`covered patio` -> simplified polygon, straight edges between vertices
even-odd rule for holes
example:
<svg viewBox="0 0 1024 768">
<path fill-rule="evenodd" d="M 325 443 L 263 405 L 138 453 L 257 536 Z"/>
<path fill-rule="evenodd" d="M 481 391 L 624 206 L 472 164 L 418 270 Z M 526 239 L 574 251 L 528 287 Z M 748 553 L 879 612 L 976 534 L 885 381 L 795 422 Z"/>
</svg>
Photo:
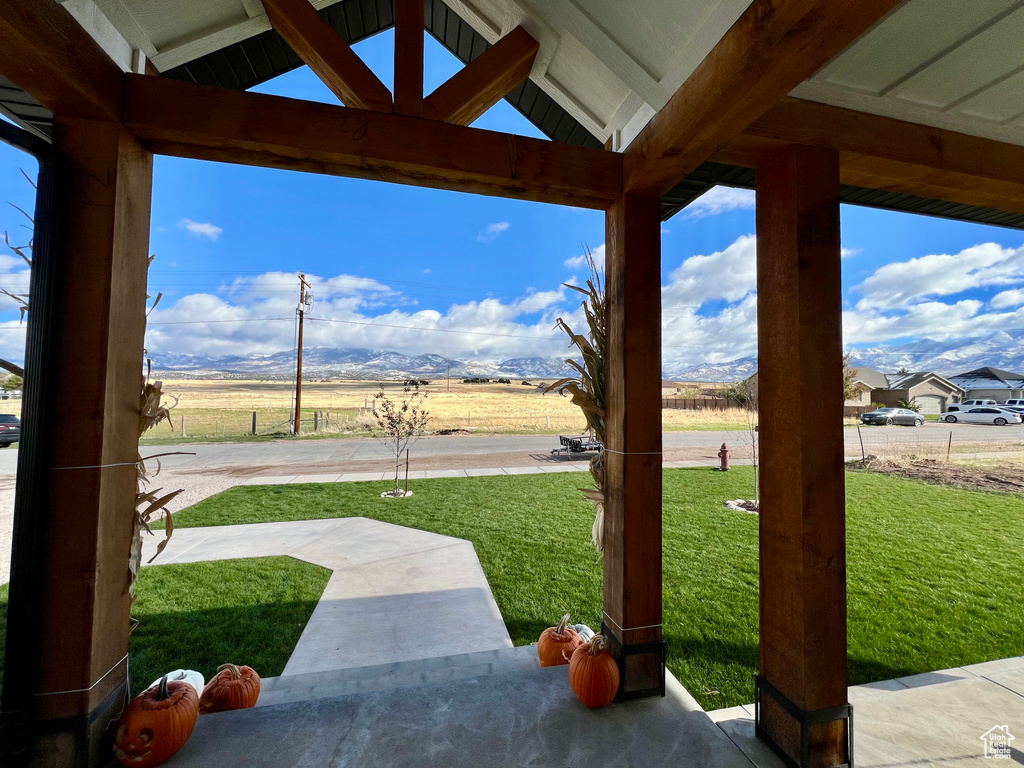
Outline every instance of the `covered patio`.
<svg viewBox="0 0 1024 768">
<path fill-rule="evenodd" d="M 559 753 L 601 748 L 590 736 L 611 721 L 624 734 L 648 727 L 708 734 L 701 748 L 677 756 L 692 764 L 744 764 L 736 743 L 689 706 L 686 692 L 666 676 L 662 631 L 660 223 L 717 184 L 756 187 L 760 438 L 762 449 L 760 544 L 760 663 L 756 741 L 788 765 L 852 765 L 854 736 L 847 677 L 840 202 L 1024 228 L 1024 51 L 1019 44 L 1024 12 L 1019 5 L 883 0 L 843 4 L 819 0 L 657 3 L 397 0 L 175 0 L 152 7 L 115 0 L 0 0 L 0 109 L 22 127 L 0 123 L 0 136 L 40 158 L 22 446 L 20 453 L 2 711 L 4 765 L 93 766 L 109 759 L 109 723 L 121 710 L 128 684 L 129 556 L 133 529 L 153 154 L 355 177 L 604 210 L 607 236 L 607 474 L 603 630 L 611 639 L 621 671 L 620 703 L 586 729 L 567 720 L 557 732 Z M 433 730 L 432 694 L 470 705 L 476 700 L 451 687 L 446 694 L 421 691 L 404 704 L 383 694 L 291 710 L 301 721 L 331 728 L 360 708 L 406 734 Z M 245 89 L 303 63 L 310 66 L 345 106 L 248 93 Z M 471 128 L 473 121 L 505 97 L 552 139 L 544 141 Z M 477 700 L 477 724 L 437 753 L 448 763 L 486 762 L 487 730 L 505 727 Z M 395 26 L 394 94 L 362 63 L 350 44 Z M 456 53 L 467 66 L 431 94 L 423 93 L 424 29 Z M 386 764 L 388 734 L 368 727 L 358 764 Z M 674 736 L 621 759 L 639 765 L 670 759 L 681 743 Z M 549 712 L 562 709 L 544 690 L 554 672 L 522 672 Z M 496 674 L 473 690 L 506 701 L 507 678 Z M 538 754 L 514 753 L 509 762 L 544 762 Z M 231 717 L 271 718 L 270 707 Z M 328 763 L 292 756 L 278 765 Z M 857 718 L 858 735 L 882 724 Z"/>
</svg>

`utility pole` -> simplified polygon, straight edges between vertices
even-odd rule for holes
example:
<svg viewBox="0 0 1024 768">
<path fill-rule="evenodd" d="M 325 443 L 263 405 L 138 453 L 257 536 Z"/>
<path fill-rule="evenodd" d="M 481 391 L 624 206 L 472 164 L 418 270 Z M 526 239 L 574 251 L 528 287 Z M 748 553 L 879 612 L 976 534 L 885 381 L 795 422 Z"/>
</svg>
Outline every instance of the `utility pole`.
<svg viewBox="0 0 1024 768">
<path fill-rule="evenodd" d="M 307 299 L 306 291 L 309 287 L 304 275 L 300 273 L 299 277 L 300 283 L 300 297 L 297 311 L 298 317 L 297 362 L 296 372 L 295 407 L 293 429 L 293 434 L 299 434 L 301 430 L 301 398 L 304 318 Z"/>
</svg>

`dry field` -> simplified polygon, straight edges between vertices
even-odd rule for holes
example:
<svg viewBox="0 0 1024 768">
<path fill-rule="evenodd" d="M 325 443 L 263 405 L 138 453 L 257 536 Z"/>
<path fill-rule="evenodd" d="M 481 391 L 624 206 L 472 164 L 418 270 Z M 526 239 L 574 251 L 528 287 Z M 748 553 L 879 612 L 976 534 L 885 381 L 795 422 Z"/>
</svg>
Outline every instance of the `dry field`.
<svg viewBox="0 0 1024 768">
<path fill-rule="evenodd" d="M 431 415 L 429 429 L 465 429 L 473 431 L 505 433 L 577 433 L 584 429 L 584 420 L 569 398 L 537 390 L 538 380 L 532 380 L 529 387 L 516 380 L 510 385 L 449 383 L 440 379 L 420 389 L 427 393 L 425 406 Z M 293 383 L 284 381 L 209 380 L 164 380 L 165 403 L 173 405 L 173 428 L 165 423 L 148 433 L 146 437 L 163 439 L 180 436 L 183 416 L 188 439 L 250 434 L 253 410 L 257 415 L 257 434 L 285 433 L 293 399 Z M 303 431 L 312 432 L 314 412 L 320 412 L 319 431 L 330 433 L 365 433 L 372 427 L 372 398 L 381 390 L 380 382 L 360 381 L 303 382 Z M 718 429 L 743 426 L 746 418 L 740 409 L 725 411 L 663 411 L 663 421 L 667 429 Z M 402 395 L 402 383 L 388 382 L 383 385 L 385 393 L 394 398 Z M 322 418 L 329 412 L 327 427 Z"/>
</svg>

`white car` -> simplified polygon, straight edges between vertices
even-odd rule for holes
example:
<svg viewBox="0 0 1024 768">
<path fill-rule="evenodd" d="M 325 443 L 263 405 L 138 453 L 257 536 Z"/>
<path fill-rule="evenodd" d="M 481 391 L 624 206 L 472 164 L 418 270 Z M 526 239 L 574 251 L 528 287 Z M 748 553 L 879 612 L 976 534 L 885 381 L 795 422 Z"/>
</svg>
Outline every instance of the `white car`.
<svg viewBox="0 0 1024 768">
<path fill-rule="evenodd" d="M 959 404 L 961 407 L 968 406 L 994 406 L 997 404 L 995 400 L 991 399 L 973 399 L 964 401 Z"/>
<path fill-rule="evenodd" d="M 1009 399 L 1003 404 L 1006 406 L 1024 406 L 1024 399 Z"/>
<path fill-rule="evenodd" d="M 990 424 L 1002 426 L 1009 424 L 1022 424 L 1022 415 L 1008 410 L 992 406 L 970 408 L 954 412 L 944 412 L 941 417 L 945 422 L 951 423 L 962 422 L 967 423 Z"/>
</svg>

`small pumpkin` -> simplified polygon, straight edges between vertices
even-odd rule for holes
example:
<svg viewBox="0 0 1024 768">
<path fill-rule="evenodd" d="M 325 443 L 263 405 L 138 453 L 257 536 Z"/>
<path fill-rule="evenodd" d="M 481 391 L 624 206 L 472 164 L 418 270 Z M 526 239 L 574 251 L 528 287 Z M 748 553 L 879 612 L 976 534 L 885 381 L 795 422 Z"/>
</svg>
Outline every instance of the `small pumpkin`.
<svg viewBox="0 0 1024 768">
<path fill-rule="evenodd" d="M 570 661 L 569 678 L 571 686 L 578 699 L 589 708 L 598 708 L 606 706 L 614 700 L 619 686 L 619 671 L 617 662 L 608 649 L 605 637 L 598 633 L 587 643 L 580 645 L 573 653 Z"/>
<path fill-rule="evenodd" d="M 547 667 L 568 664 L 572 654 L 582 641 L 575 629 L 568 623 L 570 616 L 567 612 L 556 627 L 549 627 L 542 632 L 537 644 L 538 655 L 541 667 Z"/>
<path fill-rule="evenodd" d="M 158 765 L 173 756 L 184 744 L 191 734 L 198 717 L 198 695 L 193 685 L 183 680 L 170 680 L 165 675 L 152 687 L 141 693 L 132 701 L 121 715 L 115 735 L 113 750 L 116 758 L 122 765 L 143 768 Z"/>
<path fill-rule="evenodd" d="M 199 714 L 205 714 L 254 707 L 259 697 L 261 685 L 260 676 L 249 666 L 239 666 L 228 663 L 219 666 L 217 672 L 203 691 L 199 704 Z"/>
</svg>

